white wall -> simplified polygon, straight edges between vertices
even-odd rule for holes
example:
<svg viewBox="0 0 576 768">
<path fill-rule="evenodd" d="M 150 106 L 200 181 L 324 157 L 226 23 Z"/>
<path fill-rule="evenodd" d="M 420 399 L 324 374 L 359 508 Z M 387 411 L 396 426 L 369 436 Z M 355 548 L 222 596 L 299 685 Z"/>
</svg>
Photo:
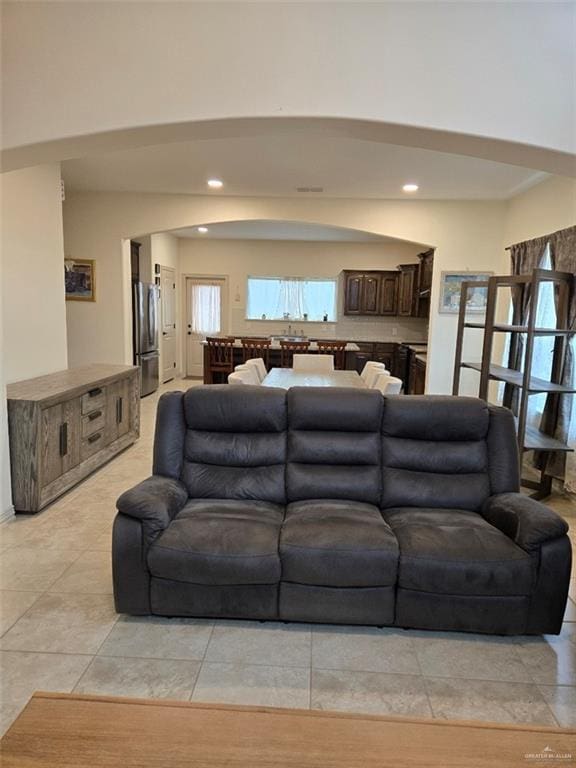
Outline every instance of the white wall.
<svg viewBox="0 0 576 768">
<path fill-rule="evenodd" d="M 574 98 L 570 76 L 576 64 L 573 37 L 575 5 L 564 2 L 497 3 L 493 2 L 303 2 L 128 2 L 104 3 L 95 0 L 84 2 L 3 2 L 3 146 L 24 149 L 10 158 L 12 162 L 38 163 L 38 145 L 55 154 L 58 159 L 138 140 L 138 133 L 121 137 L 101 133 L 153 126 L 145 141 L 158 144 L 167 137 L 155 128 L 170 123 L 181 140 L 191 135 L 187 123 L 225 118 L 334 117 L 435 129 L 426 141 L 440 139 L 444 131 L 477 137 L 477 151 L 496 152 L 487 139 L 517 143 L 528 159 L 538 147 L 571 152 L 575 151 Z M 513 162 L 558 173 L 546 164 L 562 161 L 549 152 L 539 165 L 517 159 Z M 471 143 L 453 141 L 445 150 L 474 154 Z M 398 132 L 398 143 L 410 143 L 416 138 L 409 129 Z"/>
<path fill-rule="evenodd" d="M 4 386 L 8 383 L 57 371 L 67 367 L 67 355 L 62 214 L 60 195 L 60 167 L 56 164 L 7 173 L 0 176 L 2 225 L 1 230 L 1 299 L 0 303 L 2 343 L 2 358 L 0 370 L 0 394 L 3 398 L 0 413 L 0 445 L 2 494 L 2 513 L 10 506 L 10 492 L 7 483 L 9 472 L 7 445 L 7 430 L 4 407 Z"/>
<path fill-rule="evenodd" d="M 500 272 L 507 266 L 506 254 L 502 250 L 505 204 L 498 202 L 397 201 L 325 199 L 321 200 L 238 198 L 183 195 L 162 195 L 119 193 L 83 193 L 68 196 L 64 208 L 66 253 L 82 246 L 85 257 L 97 259 L 101 301 L 90 305 L 90 316 L 77 313 L 69 327 L 69 354 L 71 364 L 106 359 L 111 362 L 127 362 L 131 360 L 130 317 L 124 285 L 129 278 L 129 263 L 121 240 L 143 232 L 156 232 L 221 221 L 258 220 L 300 221 L 351 228 L 436 247 L 434 279 L 431 300 L 430 337 L 429 392 L 451 392 L 453 350 L 456 330 L 455 316 L 437 314 L 441 270 L 467 269 Z"/>
<path fill-rule="evenodd" d="M 576 180 L 562 177 L 553 177 L 535 186 L 523 193 L 511 199 L 508 204 L 506 219 L 504 241 L 506 246 L 515 243 L 545 235 L 576 224 Z"/>
<path fill-rule="evenodd" d="M 179 238 L 180 268 L 184 284 L 186 275 L 227 275 L 229 290 L 227 327 L 223 330 L 240 336 L 279 333 L 289 325 L 286 321 L 246 321 L 246 289 L 248 276 L 280 276 L 339 277 L 342 269 L 377 270 L 396 269 L 399 264 L 418 263 L 417 255 L 424 248 L 404 243 L 392 244 L 248 240 L 202 240 L 190 238 Z M 343 280 L 339 280 L 338 321 L 326 323 L 292 321 L 291 326 L 312 337 L 375 341 L 426 340 L 428 335 L 427 322 L 423 319 L 396 317 L 369 318 L 343 315 Z"/>
</svg>

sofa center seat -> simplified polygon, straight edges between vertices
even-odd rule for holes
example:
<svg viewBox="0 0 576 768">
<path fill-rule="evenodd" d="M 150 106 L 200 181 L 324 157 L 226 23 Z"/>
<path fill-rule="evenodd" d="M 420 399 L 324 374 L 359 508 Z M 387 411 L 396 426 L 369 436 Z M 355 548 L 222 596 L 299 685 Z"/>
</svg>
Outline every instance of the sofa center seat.
<svg viewBox="0 0 576 768">
<path fill-rule="evenodd" d="M 394 534 L 376 506 L 372 504 L 339 499 L 318 499 L 295 502 L 288 504 L 280 539 L 280 552 L 283 580 L 300 584 L 333 587 L 362 587 L 388 586 L 396 584 L 398 561 L 398 545 Z"/>
<path fill-rule="evenodd" d="M 391 508 L 383 513 L 398 541 L 400 550 L 398 588 L 437 594 L 483 596 L 528 596 L 532 589 L 535 576 L 535 564 L 533 558 L 498 529 L 486 521 L 478 512 L 460 509 L 424 508 Z"/>
<path fill-rule="evenodd" d="M 190 500 L 171 524 L 150 547 L 148 555 L 148 566 L 152 576 L 182 582 L 210 585 L 276 584 L 280 580 L 281 568 L 278 550 L 278 543 L 284 512 L 283 506 L 265 502 L 223 499 Z"/>
</svg>

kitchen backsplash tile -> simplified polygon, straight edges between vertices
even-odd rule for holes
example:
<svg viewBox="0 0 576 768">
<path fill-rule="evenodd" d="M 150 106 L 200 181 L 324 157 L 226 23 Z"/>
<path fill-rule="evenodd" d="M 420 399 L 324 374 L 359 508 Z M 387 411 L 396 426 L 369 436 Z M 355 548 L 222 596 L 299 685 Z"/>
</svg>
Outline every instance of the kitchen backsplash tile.
<svg viewBox="0 0 576 768">
<path fill-rule="evenodd" d="M 247 321 L 244 316 L 244 308 L 232 309 L 232 333 L 238 336 L 271 335 L 281 335 L 287 331 L 290 324 L 293 335 L 303 335 L 313 338 L 322 338 L 343 339 L 353 341 L 422 341 L 428 338 L 428 324 L 427 319 L 399 317 L 382 317 L 378 318 L 345 316 L 341 316 L 337 322 L 329 323 L 294 321 Z"/>
</svg>

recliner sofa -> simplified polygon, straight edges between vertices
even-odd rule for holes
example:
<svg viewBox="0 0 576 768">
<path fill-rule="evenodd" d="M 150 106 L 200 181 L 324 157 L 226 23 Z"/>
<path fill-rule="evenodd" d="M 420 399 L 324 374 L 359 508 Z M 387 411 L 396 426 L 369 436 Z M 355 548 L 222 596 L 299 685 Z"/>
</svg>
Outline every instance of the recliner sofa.
<svg viewBox="0 0 576 768">
<path fill-rule="evenodd" d="M 164 394 L 159 400 L 154 448 L 153 475 L 119 497 L 113 535 L 113 569 L 116 609 L 122 613 L 356 624 L 506 634 L 559 633 L 570 580 L 571 548 L 565 521 L 544 505 L 519 494 L 518 457 L 512 413 L 474 398 L 433 396 L 385 397 L 375 390 L 316 388 L 279 389 L 212 385 Z"/>
</svg>

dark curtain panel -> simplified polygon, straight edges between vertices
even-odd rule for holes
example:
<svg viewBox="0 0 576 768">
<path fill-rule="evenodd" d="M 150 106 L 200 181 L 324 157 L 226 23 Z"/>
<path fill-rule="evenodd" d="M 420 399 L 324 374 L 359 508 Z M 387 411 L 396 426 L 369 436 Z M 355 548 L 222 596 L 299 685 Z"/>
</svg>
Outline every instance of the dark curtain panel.
<svg viewBox="0 0 576 768">
<path fill-rule="evenodd" d="M 515 275 L 524 275 L 531 274 L 533 270 L 538 268 L 548 243 L 548 238 L 543 237 L 510 246 L 511 258 L 511 272 Z M 530 305 L 530 286 L 518 286 L 512 288 L 513 324 L 518 325 L 523 325 L 527 324 Z M 524 336 L 520 334 L 512 334 L 509 357 L 509 367 L 520 371 L 522 366 L 525 344 Z M 518 409 L 519 394 L 517 388 L 512 388 L 508 394 L 512 409 L 517 415 Z"/>
<path fill-rule="evenodd" d="M 567 386 L 573 386 L 576 376 L 576 362 L 574 358 L 571 341 L 576 333 L 576 225 L 555 233 L 549 237 L 551 263 L 554 270 L 572 274 L 572 283 L 571 300 L 568 312 L 568 328 L 574 331 L 566 340 L 566 352 L 561 383 Z M 564 442 L 567 441 L 570 424 L 569 420 L 572 406 L 573 395 L 565 394 L 558 398 L 548 397 L 545 408 L 542 421 L 542 430 Z M 566 458 L 565 454 L 557 452 L 545 455 L 539 460 L 539 466 L 546 468 L 546 473 L 557 478 L 563 478 L 565 474 Z M 555 292 L 556 309 L 558 310 L 560 293 L 557 288 Z"/>
</svg>

